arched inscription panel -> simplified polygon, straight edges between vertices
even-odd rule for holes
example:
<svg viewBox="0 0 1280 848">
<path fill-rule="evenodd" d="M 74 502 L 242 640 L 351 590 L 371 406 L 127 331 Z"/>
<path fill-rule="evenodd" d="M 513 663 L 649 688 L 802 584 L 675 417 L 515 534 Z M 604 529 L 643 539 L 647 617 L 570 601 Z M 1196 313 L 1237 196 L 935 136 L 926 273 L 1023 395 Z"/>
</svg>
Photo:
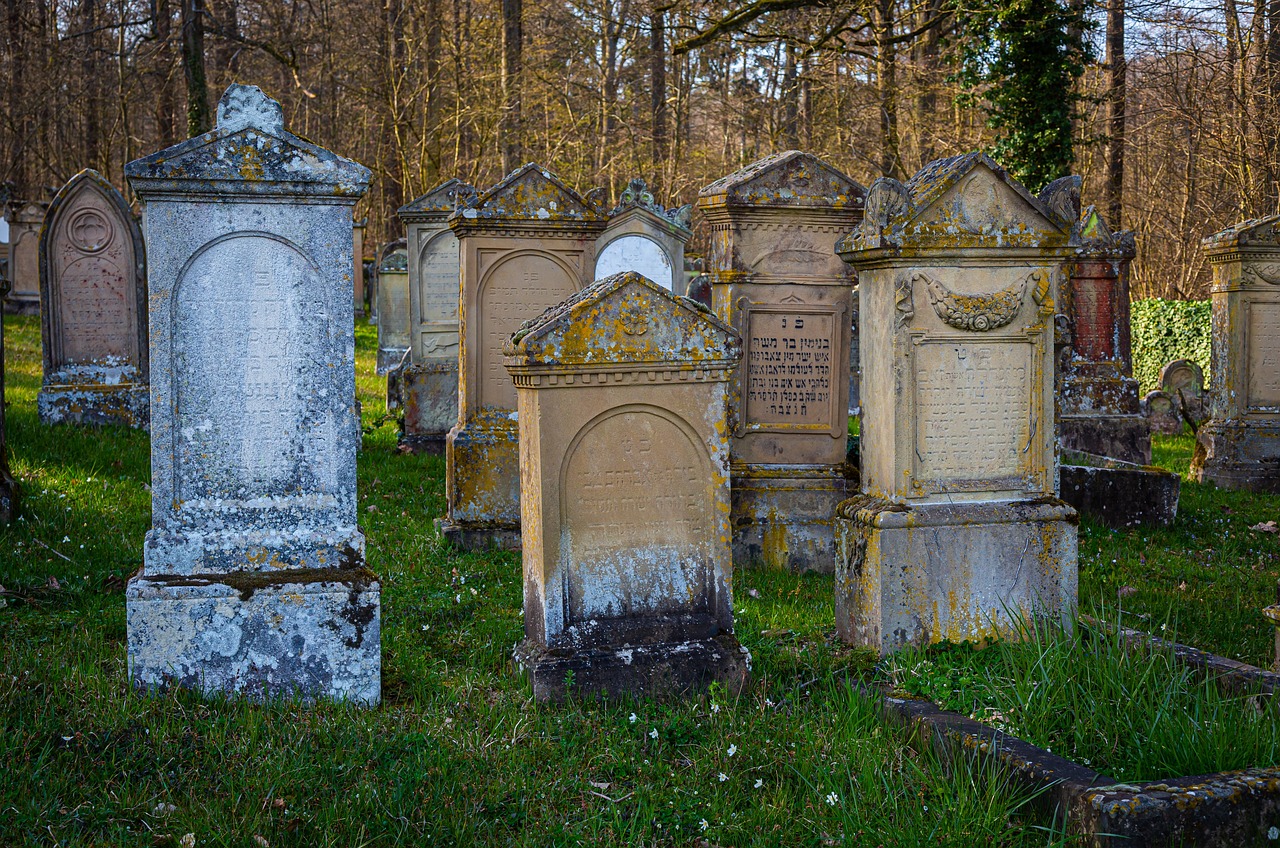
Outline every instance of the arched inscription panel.
<svg viewBox="0 0 1280 848">
<path fill-rule="evenodd" d="M 492 269 L 483 282 L 479 298 L 479 322 L 477 362 L 480 391 L 479 400 L 481 406 L 515 410 L 516 392 L 511 378 L 502 365 L 503 346 L 523 321 L 540 315 L 545 309 L 558 304 L 577 291 L 576 281 L 564 267 L 548 256 L 535 253 L 521 253 L 506 259 Z"/>
<path fill-rule="evenodd" d="M 176 490 L 181 498 L 224 497 L 234 491 L 238 500 L 322 491 L 333 475 L 334 422 L 326 399 L 314 397 L 308 376 L 315 370 L 317 340 L 330 337 L 323 303 L 316 296 L 322 284 L 317 268 L 294 246 L 265 234 L 236 234 L 211 243 L 196 254 L 178 279 L 174 309 L 174 349 Z"/>
<path fill-rule="evenodd" d="M 627 271 L 635 271 L 670 291 L 673 279 L 671 261 L 660 245 L 651 239 L 640 235 L 626 235 L 609 242 L 597 257 L 595 279 L 600 279 Z"/>
<path fill-rule="evenodd" d="M 418 349 L 415 353 L 434 358 L 457 357 L 459 302 L 459 241 L 450 229 L 434 233 L 425 230 L 418 258 L 418 313 L 415 317 Z"/>
<path fill-rule="evenodd" d="M 709 465 L 705 450 L 685 424 L 658 408 L 632 405 L 588 425 L 568 450 L 561 482 L 561 555 L 567 564 L 565 593 L 568 621 L 708 611 L 710 605 L 709 538 L 712 526 Z"/>
</svg>

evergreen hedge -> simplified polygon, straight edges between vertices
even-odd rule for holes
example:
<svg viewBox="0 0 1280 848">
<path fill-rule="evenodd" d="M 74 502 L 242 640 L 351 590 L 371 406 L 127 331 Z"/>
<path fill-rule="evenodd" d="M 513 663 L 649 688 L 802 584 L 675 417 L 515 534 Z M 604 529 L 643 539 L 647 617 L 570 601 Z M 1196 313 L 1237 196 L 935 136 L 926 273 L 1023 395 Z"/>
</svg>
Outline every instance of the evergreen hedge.
<svg viewBox="0 0 1280 848">
<path fill-rule="evenodd" d="M 1143 394 L 1159 388 L 1160 369 L 1167 363 L 1176 359 L 1190 359 L 1200 365 L 1204 372 L 1207 384 L 1210 372 L 1211 328 L 1211 301 L 1178 301 L 1159 299 L 1146 299 L 1133 302 L 1131 306 L 1131 322 L 1133 370 Z"/>
</svg>

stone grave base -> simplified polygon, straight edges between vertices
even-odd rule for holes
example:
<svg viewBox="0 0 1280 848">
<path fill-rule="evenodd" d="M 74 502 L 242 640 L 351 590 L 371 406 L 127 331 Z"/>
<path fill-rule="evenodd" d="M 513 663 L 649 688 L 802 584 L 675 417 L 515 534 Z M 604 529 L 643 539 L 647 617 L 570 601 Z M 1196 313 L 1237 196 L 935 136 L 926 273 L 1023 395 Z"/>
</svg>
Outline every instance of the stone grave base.
<svg viewBox="0 0 1280 848">
<path fill-rule="evenodd" d="M 281 696 L 305 699 L 332 698 L 376 706 L 380 699 L 380 584 L 368 569 L 310 569 L 279 572 L 242 572 L 231 575 L 133 577 L 126 591 L 129 675 L 138 688 L 155 689 L 179 686 L 207 693 L 233 693 L 255 698 Z"/>
<path fill-rule="evenodd" d="M 738 566 L 756 564 L 795 571 L 815 571 L 829 574 L 835 570 L 835 550 L 833 524 L 836 508 L 849 494 L 843 466 L 776 467 L 764 466 L 735 467 L 732 472 L 733 561 Z"/>
<path fill-rule="evenodd" d="M 1095 416 L 1071 416 L 1065 415 L 1060 418 L 1060 430 L 1059 441 L 1063 449 L 1076 451 L 1108 457 L 1143 466 L 1149 465 L 1151 461 L 1150 423 L 1142 415 L 1131 415 Z"/>
<path fill-rule="evenodd" d="M 733 634 L 723 633 L 711 638 L 609 648 L 549 649 L 525 640 L 515 647 L 514 658 L 518 667 L 530 680 L 536 701 L 561 702 L 570 697 L 582 696 L 616 698 L 627 696 L 662 698 L 705 688 L 714 682 L 723 683 L 730 694 L 737 693 L 745 683 L 750 671 L 750 656 Z"/>
<path fill-rule="evenodd" d="M 1196 445 L 1191 464 L 1191 477 L 1198 482 L 1211 483 L 1221 488 L 1276 494 L 1280 494 L 1280 422 L 1273 424 L 1210 421 L 1199 428 Z"/>
<path fill-rule="evenodd" d="M 399 366 L 408 348 L 384 348 L 380 347 L 377 352 L 376 363 L 376 374 L 380 376 L 385 376 Z"/>
<path fill-rule="evenodd" d="M 1138 525 L 1169 526 L 1176 516 L 1180 492 L 1180 476 L 1158 467 L 1123 462 L 1112 458 L 1076 451 L 1063 451 L 1060 470 L 1061 498 L 1078 510 L 1113 528 L 1122 529 Z"/>
<path fill-rule="evenodd" d="M 1016 616 L 1045 615 L 1067 622 L 1077 600 L 1077 512 L 1064 502 L 1049 498 L 1030 501 L 986 502 L 905 506 L 862 495 L 839 504 L 836 522 L 835 618 L 842 640 L 887 654 L 909 645 L 923 645 L 944 640 L 973 641 L 1017 637 Z"/>
<path fill-rule="evenodd" d="M 449 542 L 467 551 L 496 547 L 506 550 L 518 550 L 520 546 L 520 503 L 519 436 L 514 420 L 503 419 L 499 428 L 472 426 L 450 430 L 446 444 L 446 492 L 448 508 L 447 518 L 437 521 L 437 528 Z"/>
<path fill-rule="evenodd" d="M 38 393 L 37 402 L 39 421 L 47 425 L 64 423 L 98 425 L 118 425 L 144 429 L 149 428 L 150 418 L 149 410 L 150 390 L 146 384 L 124 383 L 116 385 L 88 384 L 44 386 Z"/>
<path fill-rule="evenodd" d="M 456 422 L 458 415 L 458 369 L 456 359 L 407 365 L 402 371 L 402 394 L 404 413 L 404 426 L 399 445 L 410 452 L 443 454 L 446 435 Z"/>
<path fill-rule="evenodd" d="M 39 315 L 39 295 L 25 296 L 16 296 L 11 293 L 3 298 L 3 314 Z"/>
</svg>

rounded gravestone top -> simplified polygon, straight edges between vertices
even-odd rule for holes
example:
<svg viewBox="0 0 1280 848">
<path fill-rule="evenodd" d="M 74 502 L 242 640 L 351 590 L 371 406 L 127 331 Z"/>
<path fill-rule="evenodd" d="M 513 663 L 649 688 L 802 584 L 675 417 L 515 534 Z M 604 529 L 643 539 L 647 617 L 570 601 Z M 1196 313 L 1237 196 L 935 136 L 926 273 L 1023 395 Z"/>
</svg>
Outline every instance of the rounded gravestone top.
<svg viewBox="0 0 1280 848">
<path fill-rule="evenodd" d="M 1148 393 L 1141 401 L 1142 413 L 1148 417 L 1167 414 L 1175 414 L 1175 404 L 1172 396 L 1163 391 L 1156 390 Z"/>
<path fill-rule="evenodd" d="M 1197 363 L 1188 359 L 1178 359 L 1168 363 L 1162 368 L 1160 376 L 1160 385 L 1162 390 L 1170 395 L 1176 395 L 1180 392 L 1185 396 L 1201 396 L 1204 391 L 1204 376 L 1203 371 Z"/>
</svg>

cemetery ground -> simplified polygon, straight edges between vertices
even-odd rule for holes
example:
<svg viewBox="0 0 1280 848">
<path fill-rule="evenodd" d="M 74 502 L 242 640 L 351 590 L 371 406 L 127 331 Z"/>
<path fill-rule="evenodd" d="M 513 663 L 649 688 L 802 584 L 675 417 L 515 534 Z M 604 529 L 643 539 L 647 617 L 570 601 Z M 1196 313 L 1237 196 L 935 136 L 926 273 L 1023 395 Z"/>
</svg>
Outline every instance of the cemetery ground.
<svg viewBox="0 0 1280 848">
<path fill-rule="evenodd" d="M 1128 662 L 1103 648 L 1092 665 L 1061 634 L 1045 633 L 1042 645 L 982 651 L 952 645 L 879 664 L 835 640 L 831 577 L 742 569 L 735 578 L 736 627 L 753 658 L 753 682 L 737 697 L 716 690 L 676 703 L 574 701 L 563 707 L 536 706 L 508 659 L 521 633 L 520 559 L 515 553 L 456 554 L 441 545 L 431 523 L 444 509 L 443 458 L 397 455 L 395 424 L 384 420 L 383 380 L 374 376 L 375 335 L 362 321 L 357 327 L 358 385 L 367 430 L 359 463 L 360 508 L 370 567 L 383 578 L 383 704 L 378 708 L 207 700 L 178 692 L 147 698 L 129 691 L 125 662 L 124 582 L 140 566 L 142 538 L 149 525 L 149 454 L 146 434 L 121 428 L 45 428 L 35 421 L 40 359 L 37 318 L 6 316 L 8 426 L 12 467 L 23 486 L 23 520 L 0 533 L 0 764 L 0 845 L 180 845 L 188 833 L 201 845 L 561 844 L 1026 846 L 1065 843 L 1052 824 L 1030 814 L 1027 797 L 974 761 L 945 765 L 890 724 L 847 681 L 888 679 L 982 718 L 1012 725 L 1060 753 L 1139 751 L 1135 780 L 1170 767 L 1171 751 L 1195 747 L 1204 770 L 1280 762 L 1273 720 L 1232 699 L 1221 732 L 1197 734 L 1180 716 L 1219 705 L 1207 688 L 1156 662 Z M 1203 488 L 1184 480 L 1178 520 L 1171 528 L 1115 532 L 1085 520 L 1080 531 L 1081 610 L 1256 665 L 1270 665 L 1274 634 L 1258 611 L 1273 601 L 1280 565 L 1280 498 Z M 1001 708 L 1001 699 L 1013 692 L 1014 706 L 1056 689 L 1047 683 L 1101 668 L 1104 685 L 1092 695 L 1072 685 L 1074 725 L 1043 710 Z M 1156 437 L 1156 463 L 1186 475 L 1192 438 Z M 1076 727 L 1085 713 L 1115 718 Z M 1252 737 L 1243 763 L 1227 762 Z"/>
</svg>

